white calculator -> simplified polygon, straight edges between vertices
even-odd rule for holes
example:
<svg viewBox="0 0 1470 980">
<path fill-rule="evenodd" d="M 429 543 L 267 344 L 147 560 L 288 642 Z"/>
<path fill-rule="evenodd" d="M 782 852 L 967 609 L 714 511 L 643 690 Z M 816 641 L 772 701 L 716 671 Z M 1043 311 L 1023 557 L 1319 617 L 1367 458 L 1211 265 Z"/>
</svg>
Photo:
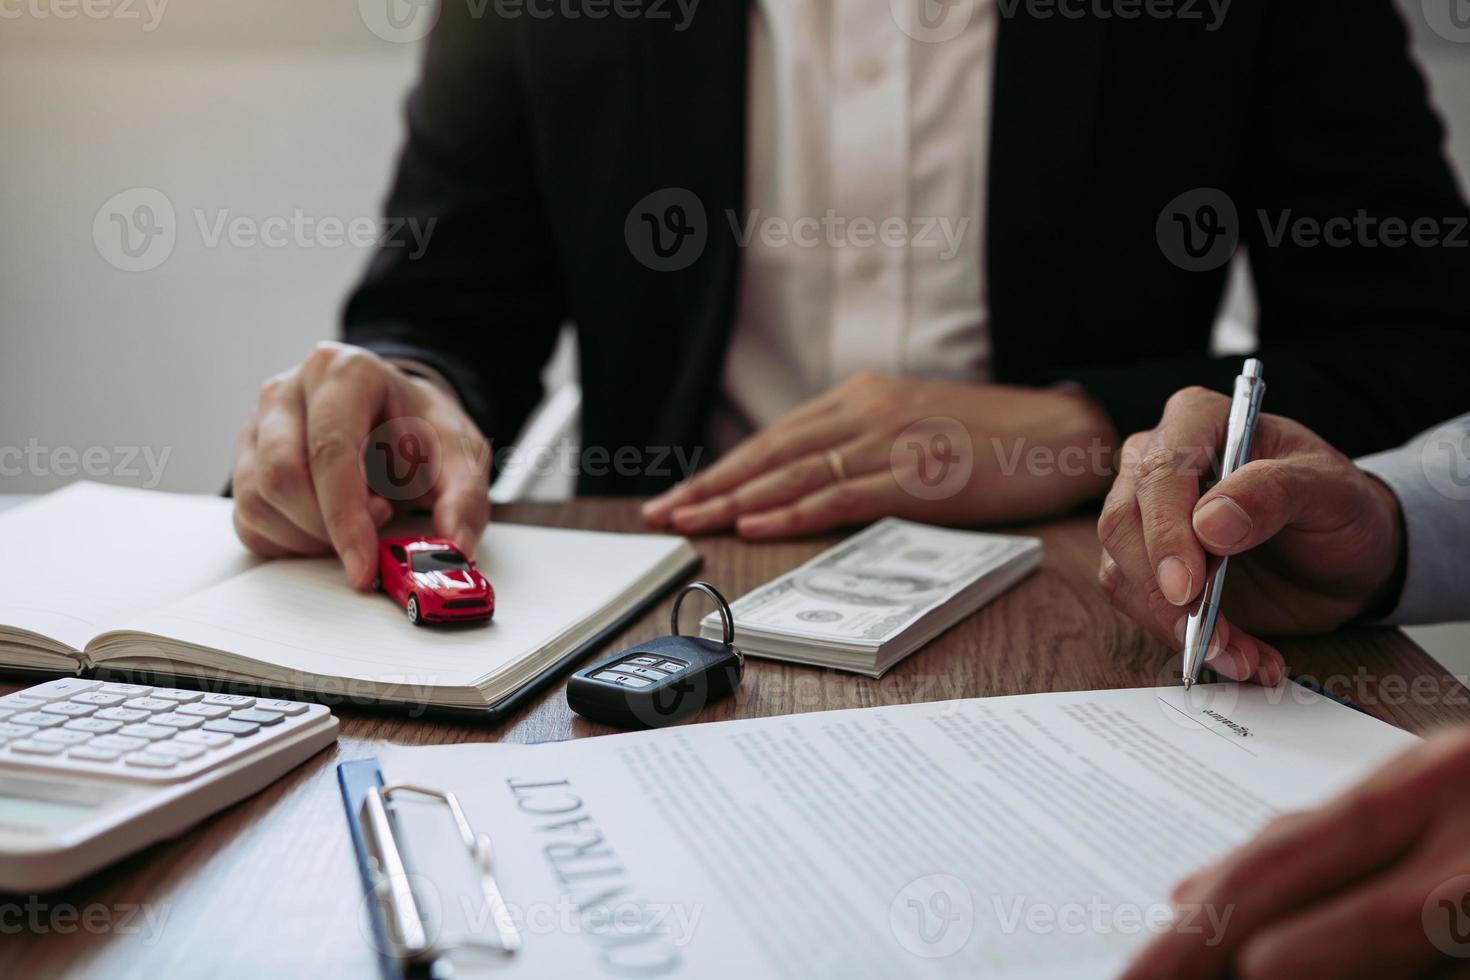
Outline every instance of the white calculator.
<svg viewBox="0 0 1470 980">
<path fill-rule="evenodd" d="M 288 701 L 64 677 L 0 698 L 0 891 L 37 892 L 60 887 L 156 841 L 173 836 L 211 814 L 259 790 L 335 740 L 339 723 L 324 706 Z"/>
</svg>

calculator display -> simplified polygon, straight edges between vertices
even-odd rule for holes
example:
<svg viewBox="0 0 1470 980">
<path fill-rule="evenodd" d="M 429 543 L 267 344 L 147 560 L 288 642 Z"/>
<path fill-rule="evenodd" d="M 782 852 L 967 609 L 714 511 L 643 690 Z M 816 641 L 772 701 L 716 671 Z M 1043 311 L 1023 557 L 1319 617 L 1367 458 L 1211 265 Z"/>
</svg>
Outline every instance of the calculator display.
<svg viewBox="0 0 1470 980">
<path fill-rule="evenodd" d="M 0 828 L 13 827 L 39 826 L 54 829 L 64 827 L 88 818 L 95 812 L 96 804 L 76 803 L 64 803 L 41 799 L 0 795 Z"/>
</svg>

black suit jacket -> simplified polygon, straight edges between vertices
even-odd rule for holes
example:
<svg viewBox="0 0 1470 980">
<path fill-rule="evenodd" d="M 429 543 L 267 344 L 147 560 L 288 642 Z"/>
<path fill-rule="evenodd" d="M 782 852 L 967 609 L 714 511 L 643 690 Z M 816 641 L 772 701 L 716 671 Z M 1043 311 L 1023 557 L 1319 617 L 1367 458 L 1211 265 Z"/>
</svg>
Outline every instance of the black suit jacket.
<svg viewBox="0 0 1470 980">
<path fill-rule="evenodd" d="M 1001 383 L 1079 382 L 1095 395 L 1122 433 L 1153 426 L 1169 392 L 1194 383 L 1227 391 L 1240 359 L 1211 359 L 1206 348 L 1229 268 L 1188 272 L 1161 249 L 1158 226 L 1169 202 L 1194 188 L 1219 188 L 1235 206 L 1260 300 L 1260 351 L 1268 366 L 1267 410 L 1299 418 L 1351 454 L 1382 448 L 1470 407 L 1470 243 L 1465 207 L 1442 153 L 1442 135 L 1391 0 L 1236 0 L 1215 31 L 1205 21 L 1027 16 L 1025 4 L 1005 4 L 998 37 L 987 225 L 994 375 Z M 407 110 L 408 136 L 386 210 L 391 218 L 438 221 L 421 256 L 405 230 L 389 236 L 345 310 L 346 340 L 430 363 L 450 378 L 483 431 L 500 445 L 512 440 L 541 394 L 538 377 L 564 321 L 577 324 L 584 396 L 583 445 L 596 448 L 678 447 L 689 456 L 702 442 L 731 328 L 742 256 L 725 216 L 744 214 L 747 4 L 733 0 L 705 0 L 682 31 L 674 20 L 498 17 L 495 5 L 446 0 Z M 637 260 L 624 234 L 631 207 L 666 187 L 689 190 L 704 209 L 708 243 L 687 269 L 658 272 Z M 1313 245 L 1269 238 L 1280 219 L 1352 217 L 1361 212 L 1372 218 L 1430 219 L 1461 246 Z M 582 474 L 583 492 L 648 492 L 670 482 L 665 472 Z"/>
</svg>

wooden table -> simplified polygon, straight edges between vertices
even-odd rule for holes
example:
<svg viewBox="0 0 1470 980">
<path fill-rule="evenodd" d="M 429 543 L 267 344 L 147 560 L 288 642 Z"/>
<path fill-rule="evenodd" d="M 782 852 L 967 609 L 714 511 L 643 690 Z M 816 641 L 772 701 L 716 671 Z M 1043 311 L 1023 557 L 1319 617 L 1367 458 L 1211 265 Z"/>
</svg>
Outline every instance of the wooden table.
<svg viewBox="0 0 1470 980">
<path fill-rule="evenodd" d="M 109 977 L 374 977 L 378 966 L 367 938 L 362 891 L 343 817 L 335 775 L 337 762 L 374 756 L 383 745 L 505 740 L 534 741 L 605 733 L 569 712 L 560 684 L 511 721 L 496 728 L 342 711 L 341 741 L 262 793 L 214 817 L 177 840 L 157 845 L 62 892 L 41 896 L 0 896 L 0 977 L 50 977 L 83 972 Z M 703 712 L 698 721 L 941 699 L 1173 683 L 1179 661 L 1112 610 L 1094 583 L 1098 554 L 1092 516 L 1081 516 L 1023 531 L 1043 537 L 1047 556 L 1039 572 L 878 680 L 752 660 L 740 694 Z M 1470 720 L 1470 694 L 1398 630 L 1361 629 L 1320 639 L 1281 642 L 1291 673 L 1307 675 L 1379 717 L 1419 733 L 1446 722 Z M 830 540 L 750 545 L 723 536 L 695 541 L 707 561 L 701 574 L 734 597 L 823 549 Z M 498 509 L 497 520 L 612 530 L 640 529 L 636 506 L 630 501 L 587 500 L 563 504 L 519 504 Z M 666 631 L 669 599 L 613 642 L 622 647 Z"/>
</svg>

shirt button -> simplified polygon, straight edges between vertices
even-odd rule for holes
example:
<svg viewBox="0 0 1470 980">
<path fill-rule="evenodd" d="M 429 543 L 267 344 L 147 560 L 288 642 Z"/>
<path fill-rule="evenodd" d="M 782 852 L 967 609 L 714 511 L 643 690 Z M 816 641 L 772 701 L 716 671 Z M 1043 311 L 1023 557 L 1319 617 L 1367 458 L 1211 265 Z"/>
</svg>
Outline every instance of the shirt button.
<svg viewBox="0 0 1470 980">
<path fill-rule="evenodd" d="M 854 275 L 862 281 L 871 281 L 878 277 L 881 267 L 881 263 L 878 257 L 874 255 L 868 254 L 860 257 L 853 267 Z"/>
<path fill-rule="evenodd" d="M 859 81 L 866 84 L 874 84 L 881 80 L 885 73 L 885 66 L 881 58 L 872 55 L 863 57 L 856 62 L 855 71 L 856 76 Z"/>
</svg>

